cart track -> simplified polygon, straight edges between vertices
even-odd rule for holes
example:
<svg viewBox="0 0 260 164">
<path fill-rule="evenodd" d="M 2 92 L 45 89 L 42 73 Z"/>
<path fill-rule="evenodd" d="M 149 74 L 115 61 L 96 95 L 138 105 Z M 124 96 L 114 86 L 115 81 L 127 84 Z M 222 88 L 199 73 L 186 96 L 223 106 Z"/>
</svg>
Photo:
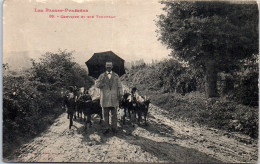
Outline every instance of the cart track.
<svg viewBox="0 0 260 164">
<path fill-rule="evenodd" d="M 231 133 L 183 121 L 174 120 L 171 114 L 164 110 L 151 104 L 149 109 L 148 122 L 148 126 L 140 125 L 131 126 L 128 120 L 126 125 L 122 125 L 118 122 L 119 132 L 115 134 L 110 133 L 106 135 L 102 135 L 102 125 L 98 124 L 99 120 L 94 115 L 93 122 L 93 126 L 85 131 L 84 123 L 78 120 L 74 121 L 74 126 L 69 130 L 69 121 L 65 113 L 61 114 L 50 127 L 39 136 L 35 138 L 29 143 L 22 145 L 20 149 L 3 161 L 16 162 L 151 162 L 167 162 L 204 163 L 208 162 L 213 163 L 237 163 L 246 162 L 253 163 L 257 162 L 258 154 L 258 149 L 257 140 L 253 140 L 248 136 L 236 133 Z"/>
</svg>

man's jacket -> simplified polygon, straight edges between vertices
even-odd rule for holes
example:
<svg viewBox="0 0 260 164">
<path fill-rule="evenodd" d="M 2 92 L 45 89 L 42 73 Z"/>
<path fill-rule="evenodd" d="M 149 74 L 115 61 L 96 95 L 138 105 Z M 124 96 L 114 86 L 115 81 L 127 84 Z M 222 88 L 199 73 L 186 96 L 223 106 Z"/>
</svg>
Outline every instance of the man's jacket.
<svg viewBox="0 0 260 164">
<path fill-rule="evenodd" d="M 116 73 L 112 72 L 111 74 L 111 78 L 109 79 L 107 74 L 106 72 L 101 74 L 96 82 L 97 89 L 98 88 L 100 88 L 100 101 L 101 107 L 118 107 L 119 105 L 119 101 L 123 93 L 121 81 L 119 77 Z"/>
</svg>

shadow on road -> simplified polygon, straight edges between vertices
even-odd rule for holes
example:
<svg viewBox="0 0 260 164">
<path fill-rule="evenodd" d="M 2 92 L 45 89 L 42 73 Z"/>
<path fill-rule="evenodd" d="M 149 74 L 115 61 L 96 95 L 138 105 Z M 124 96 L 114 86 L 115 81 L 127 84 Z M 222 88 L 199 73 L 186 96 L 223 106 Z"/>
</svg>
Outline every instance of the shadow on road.
<svg viewBox="0 0 260 164">
<path fill-rule="evenodd" d="M 164 124 L 162 125 L 155 122 L 149 119 L 149 124 L 150 125 L 146 126 L 142 124 L 138 126 L 132 126 L 128 121 L 126 125 L 122 125 L 118 128 L 118 132 L 115 134 L 110 132 L 109 134 L 104 135 L 102 132 L 102 124 L 99 124 L 99 119 L 93 119 L 93 124 L 91 128 L 85 129 L 85 127 L 84 122 L 76 121 L 84 126 L 77 129 L 77 132 L 83 135 L 81 143 L 90 143 L 90 147 L 93 144 L 97 145 L 106 143 L 111 137 L 115 136 L 121 139 L 130 144 L 134 145 L 139 146 L 145 151 L 157 157 L 161 161 L 171 162 L 186 163 L 222 163 L 222 162 L 210 156 L 195 149 L 183 147 L 176 144 L 172 144 L 165 142 L 159 142 L 143 137 L 137 135 L 133 135 L 132 132 L 138 127 L 145 129 L 150 132 L 157 134 L 164 137 L 171 137 L 171 139 L 176 139 L 171 134 L 175 132 L 171 127 Z"/>
<path fill-rule="evenodd" d="M 75 122 L 84 125 L 79 128 L 77 128 L 77 132 L 78 134 L 82 134 L 83 137 L 81 141 L 83 143 L 87 143 L 91 144 L 92 143 L 96 145 L 102 144 L 107 142 L 108 139 L 114 136 L 114 134 L 110 132 L 107 134 L 103 134 L 104 131 L 102 127 L 103 127 L 103 123 L 99 123 L 100 118 L 92 118 L 92 125 L 90 128 L 89 123 L 86 127 L 85 122 L 84 122 L 79 119 L 75 120 Z"/>
<path fill-rule="evenodd" d="M 206 154 L 194 149 L 190 148 L 183 147 L 176 144 L 172 144 L 165 142 L 157 142 L 143 137 L 130 135 L 126 135 L 122 133 L 122 134 L 116 136 L 122 139 L 131 144 L 139 146 L 145 151 L 150 153 L 156 156 L 160 161 L 164 161 L 174 163 L 176 162 L 181 163 L 221 163 L 221 161 L 209 156 Z"/>
</svg>

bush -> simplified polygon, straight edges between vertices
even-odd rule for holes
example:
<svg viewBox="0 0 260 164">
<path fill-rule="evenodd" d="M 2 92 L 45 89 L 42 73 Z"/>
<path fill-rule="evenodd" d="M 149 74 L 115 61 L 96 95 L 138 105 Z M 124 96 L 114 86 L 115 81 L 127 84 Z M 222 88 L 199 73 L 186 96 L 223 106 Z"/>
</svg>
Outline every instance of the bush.
<svg viewBox="0 0 260 164">
<path fill-rule="evenodd" d="M 183 94 L 189 93 L 193 91 L 198 91 L 196 90 L 202 91 L 204 90 L 203 73 L 202 69 L 194 69 L 190 67 L 187 67 L 177 61 L 177 60 L 170 59 L 158 63 L 155 65 L 149 66 L 135 67 L 129 71 L 129 73 L 123 76 L 121 80 L 126 80 L 131 83 L 130 87 L 134 86 L 138 86 L 140 84 L 146 84 L 150 89 L 155 90 L 161 90 L 165 93 L 173 93 L 175 92 Z"/>
<path fill-rule="evenodd" d="M 37 64 L 34 60 L 32 68 L 23 72 L 15 74 L 8 74 L 3 77 L 3 147 L 4 156 L 8 155 L 13 148 L 18 146 L 25 139 L 33 137 L 43 131 L 46 127 L 52 123 L 57 116 L 63 112 L 60 108 L 61 93 L 60 95 L 61 88 L 65 88 L 70 85 L 89 88 L 93 84 L 93 80 L 88 76 L 86 70 L 82 68 L 76 63 L 72 61 L 72 52 L 60 51 L 57 53 L 45 53 Z"/>
<path fill-rule="evenodd" d="M 235 89 L 235 93 L 237 101 L 245 105 L 252 106 L 258 106 L 258 102 L 259 98 L 258 93 L 258 72 L 248 72 L 250 73 L 239 75 L 237 75 L 237 86 Z"/>
</svg>

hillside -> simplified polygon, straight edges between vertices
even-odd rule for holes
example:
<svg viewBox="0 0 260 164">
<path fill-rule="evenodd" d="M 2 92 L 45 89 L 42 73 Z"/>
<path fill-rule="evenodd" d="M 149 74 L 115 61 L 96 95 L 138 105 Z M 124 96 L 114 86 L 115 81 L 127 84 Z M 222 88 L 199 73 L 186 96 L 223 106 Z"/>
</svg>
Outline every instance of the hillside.
<svg viewBox="0 0 260 164">
<path fill-rule="evenodd" d="M 184 119 L 194 123 L 198 123 L 210 127 L 226 130 L 230 132 L 240 132 L 255 138 L 258 138 L 258 107 L 246 105 L 235 96 L 241 96 L 241 100 L 247 100 L 243 98 L 246 94 L 250 95 L 257 87 L 257 83 L 253 82 L 258 78 L 251 74 L 240 76 L 237 83 L 237 87 L 225 94 L 219 96 L 221 97 L 211 98 L 207 98 L 205 94 L 204 87 L 205 84 L 204 79 L 203 72 L 198 70 L 188 68 L 183 66 L 174 60 L 170 61 L 162 61 L 161 63 L 151 66 L 142 66 L 132 69 L 122 77 L 122 81 L 130 87 L 137 87 L 139 94 L 148 96 L 151 99 L 152 103 L 166 110 L 174 115 L 173 119 L 177 119 L 181 120 Z M 224 90 L 220 85 L 220 90 Z M 250 82 L 246 79 L 251 79 Z"/>
</svg>

